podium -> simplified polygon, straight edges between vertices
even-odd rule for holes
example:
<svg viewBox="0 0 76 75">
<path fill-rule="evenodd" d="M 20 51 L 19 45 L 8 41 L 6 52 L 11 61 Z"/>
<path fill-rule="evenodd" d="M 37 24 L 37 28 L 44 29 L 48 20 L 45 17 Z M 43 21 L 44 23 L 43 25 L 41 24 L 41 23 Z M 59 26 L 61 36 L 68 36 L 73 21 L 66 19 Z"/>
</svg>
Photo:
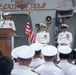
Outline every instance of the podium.
<svg viewBox="0 0 76 75">
<path fill-rule="evenodd" d="M 0 28 L 0 47 L 4 55 L 11 57 L 12 44 L 12 36 L 16 36 L 16 34 L 14 30 L 10 28 Z"/>
</svg>

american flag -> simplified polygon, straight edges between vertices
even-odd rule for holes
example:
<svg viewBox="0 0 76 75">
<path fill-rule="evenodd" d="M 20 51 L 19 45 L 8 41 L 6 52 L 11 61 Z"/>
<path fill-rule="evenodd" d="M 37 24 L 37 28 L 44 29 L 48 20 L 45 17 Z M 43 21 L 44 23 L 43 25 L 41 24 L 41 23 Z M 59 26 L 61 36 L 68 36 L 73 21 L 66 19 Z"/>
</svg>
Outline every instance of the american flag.
<svg viewBox="0 0 76 75">
<path fill-rule="evenodd" d="M 30 17 L 30 22 L 27 22 L 26 27 L 25 33 L 28 35 L 29 35 L 29 40 L 30 44 L 34 43 L 35 41 L 35 37 L 32 24 L 31 18 Z"/>
</svg>

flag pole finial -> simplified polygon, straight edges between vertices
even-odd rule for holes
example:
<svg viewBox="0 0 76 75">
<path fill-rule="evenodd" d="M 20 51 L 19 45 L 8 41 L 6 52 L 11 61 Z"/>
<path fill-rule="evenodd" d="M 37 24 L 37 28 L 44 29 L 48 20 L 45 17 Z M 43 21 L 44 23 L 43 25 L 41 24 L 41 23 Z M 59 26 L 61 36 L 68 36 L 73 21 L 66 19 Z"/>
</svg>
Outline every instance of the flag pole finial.
<svg viewBox="0 0 76 75">
<path fill-rule="evenodd" d="M 58 10 L 58 5 L 56 5 L 56 10 Z"/>
<path fill-rule="evenodd" d="M 30 19 L 30 14 L 32 6 L 31 4 L 28 4 L 28 9 L 27 7 L 28 13 L 27 12 L 28 15 L 28 19 Z"/>
</svg>

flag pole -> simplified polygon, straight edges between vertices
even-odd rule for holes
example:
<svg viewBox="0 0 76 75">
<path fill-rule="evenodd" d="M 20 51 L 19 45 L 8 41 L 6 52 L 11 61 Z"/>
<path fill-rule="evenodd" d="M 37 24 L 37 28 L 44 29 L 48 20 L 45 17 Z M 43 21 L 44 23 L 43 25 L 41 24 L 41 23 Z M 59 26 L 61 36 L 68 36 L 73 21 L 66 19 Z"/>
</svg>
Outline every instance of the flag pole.
<svg viewBox="0 0 76 75">
<path fill-rule="evenodd" d="M 58 5 L 56 5 L 56 10 L 58 10 Z"/>
<path fill-rule="evenodd" d="M 55 18 L 55 44 L 56 48 L 58 44 L 57 42 L 59 30 L 58 17 L 58 5 L 56 5 L 56 9 Z"/>
<path fill-rule="evenodd" d="M 58 32 L 59 34 L 59 29 L 58 18 L 59 18 L 58 15 L 59 17 L 58 10 L 58 5 L 56 5 L 56 17 L 57 21 L 55 22 L 58 24 L 56 24 L 58 28 Z"/>
<path fill-rule="evenodd" d="M 35 37 L 33 29 L 32 23 L 30 15 L 30 13 L 32 6 L 31 4 L 28 4 L 28 20 L 29 20 L 26 25 L 26 32 L 24 33 L 28 34 L 29 38 L 28 39 L 29 45 L 35 42 Z"/>
<path fill-rule="evenodd" d="M 28 4 L 28 10 L 27 8 L 28 12 L 27 15 L 28 13 L 28 19 L 30 22 L 30 14 L 32 6 L 31 4 Z M 31 43 L 30 38 L 30 34 L 28 40 L 30 46 Z"/>
<path fill-rule="evenodd" d="M 2 21 L 2 9 L 4 8 L 0 7 L 0 21 Z"/>
<path fill-rule="evenodd" d="M 30 14 L 32 6 L 31 4 L 28 4 L 28 9 L 27 7 L 28 13 L 27 12 L 28 15 L 28 20 L 30 18 Z"/>
</svg>

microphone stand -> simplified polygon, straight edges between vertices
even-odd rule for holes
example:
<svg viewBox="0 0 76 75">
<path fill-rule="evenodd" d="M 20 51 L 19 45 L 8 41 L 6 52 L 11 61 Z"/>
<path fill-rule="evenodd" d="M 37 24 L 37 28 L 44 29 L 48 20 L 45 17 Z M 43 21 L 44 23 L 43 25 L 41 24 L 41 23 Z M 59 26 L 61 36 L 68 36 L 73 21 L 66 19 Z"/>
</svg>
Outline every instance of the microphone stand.
<svg viewBox="0 0 76 75">
<path fill-rule="evenodd" d="M 5 24 L 5 18 L 2 24 L 1 28 L 3 28 L 4 22 Z"/>
</svg>

